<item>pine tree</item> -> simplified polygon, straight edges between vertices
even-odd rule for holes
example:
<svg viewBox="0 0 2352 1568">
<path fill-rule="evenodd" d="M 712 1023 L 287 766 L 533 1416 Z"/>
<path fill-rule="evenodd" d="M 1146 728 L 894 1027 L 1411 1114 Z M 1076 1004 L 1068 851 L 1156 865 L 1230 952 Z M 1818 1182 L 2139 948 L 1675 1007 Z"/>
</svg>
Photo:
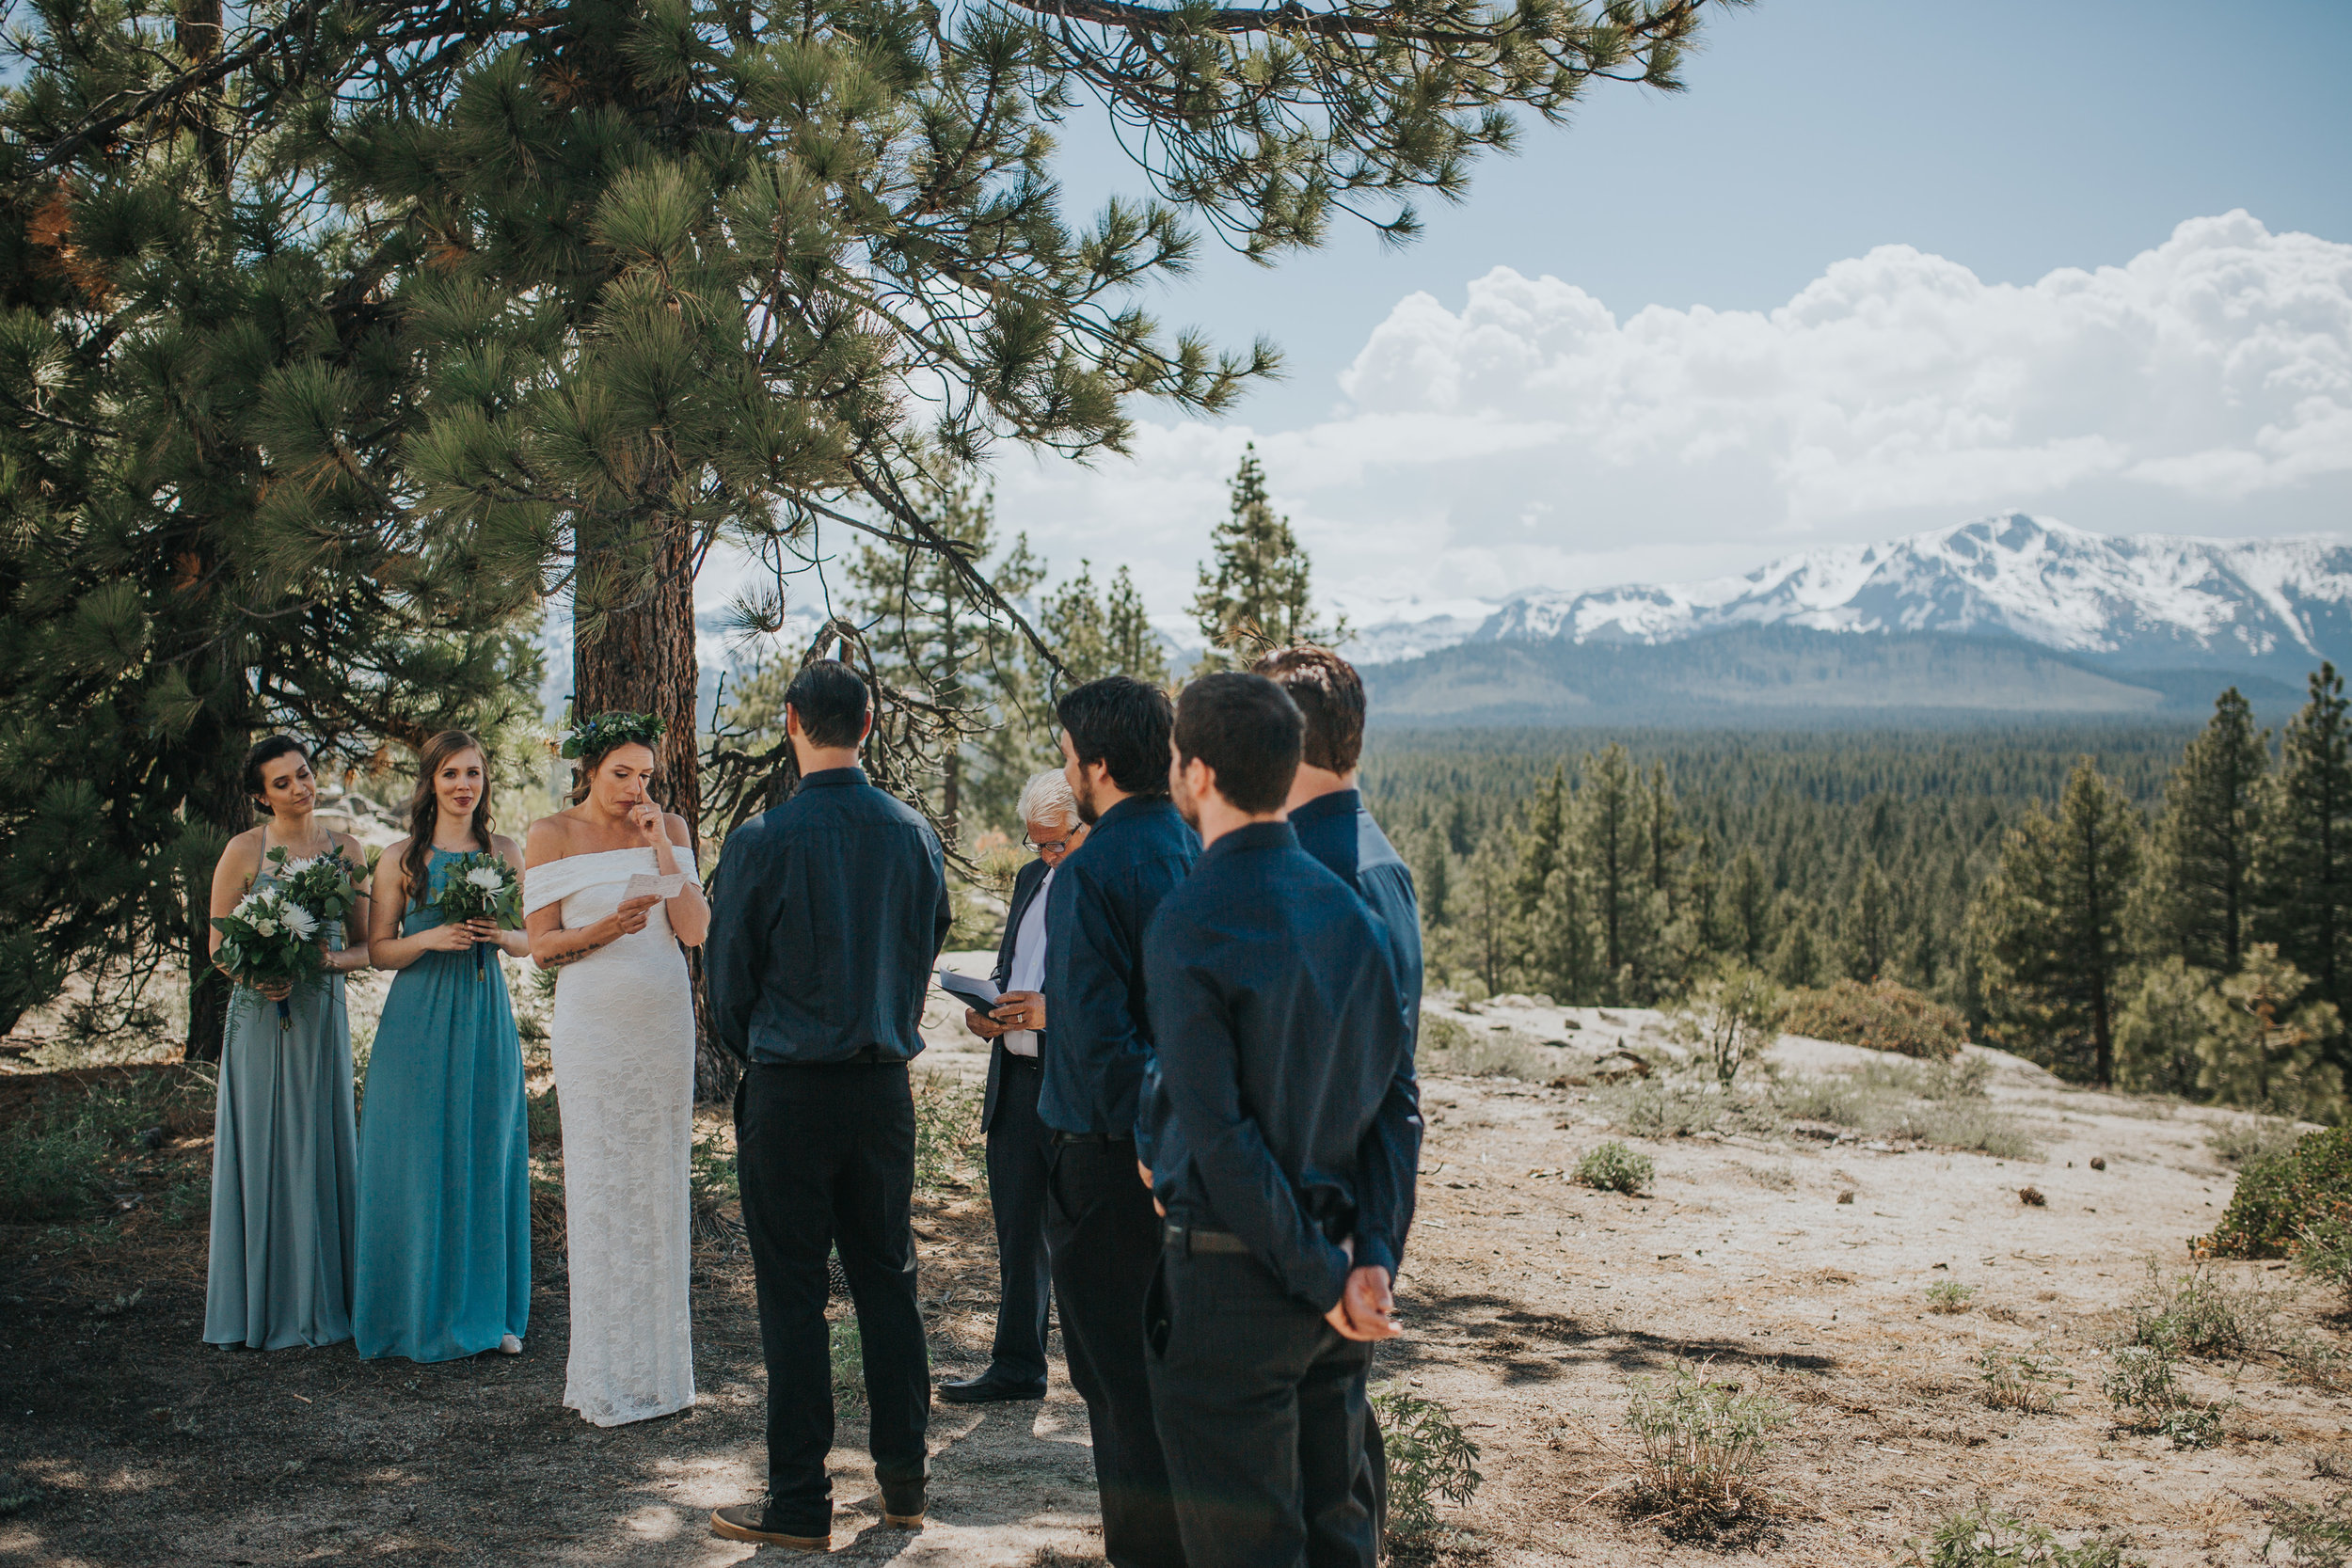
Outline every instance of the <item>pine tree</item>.
<svg viewBox="0 0 2352 1568">
<path fill-rule="evenodd" d="M 2247 700 L 2233 687 L 2222 694 L 2205 729 L 2189 744 L 2167 785 L 2163 816 L 2152 839 L 2148 876 L 2153 941 L 2195 967 L 2227 975 L 2239 972 L 2254 905 L 2256 851 L 2264 832 L 2262 814 L 2269 758 L 2267 732 L 2256 730 Z"/>
<path fill-rule="evenodd" d="M 1607 1000 L 1622 1003 L 1637 998 L 1648 962 L 1652 918 L 1649 858 L 1652 846 L 1645 817 L 1642 780 L 1622 745 L 1613 743 L 1599 752 L 1586 755 L 1581 768 L 1578 799 L 1581 870 L 1586 878 Z"/>
<path fill-rule="evenodd" d="M 1079 573 L 1048 596 L 1041 612 L 1041 626 L 1047 641 L 1058 653 L 1072 686 L 1118 673 L 1153 685 L 1165 685 L 1168 678 L 1165 651 L 1127 566 L 1119 568 L 1106 593 L 1098 594 L 1091 577 L 1090 562 L 1082 560 Z"/>
<path fill-rule="evenodd" d="M 2255 872 L 2264 906 L 2255 922 L 2259 934 L 2277 948 L 2278 956 L 2308 979 L 2314 996 L 2344 1009 L 2352 1004 L 2352 720 L 2348 720 L 2341 677 L 2331 664 L 2325 664 L 2311 677 L 2309 700 L 2282 733 L 2280 767 L 2271 785 Z"/>
<path fill-rule="evenodd" d="M 2084 757 L 2066 786 L 2055 819 L 2032 810 L 2006 840 L 1998 872 L 1983 887 L 1971 911 L 1972 937 L 1980 956 L 1994 1037 L 2039 1060 L 2106 1085 L 2114 1080 L 2114 1022 L 2122 1006 L 2120 979 L 2131 958 L 2125 911 L 2130 889 L 2140 866 L 2142 832 L 2137 811 Z"/>
<path fill-rule="evenodd" d="M 1841 927 L 1849 976 L 1866 982 L 1891 976 L 1899 940 L 1899 918 L 1894 889 L 1875 859 L 1865 860 Z"/>
<path fill-rule="evenodd" d="M 1275 513 L 1253 444 L 1247 449 L 1232 485 L 1229 515 L 1211 534 L 1215 564 L 1202 564 L 1193 611 L 1208 646 L 1198 672 L 1246 667 L 1263 649 L 1302 642 L 1335 644 L 1346 638 L 1344 620 L 1324 628 L 1312 624 L 1310 562 L 1286 520 Z"/>
<path fill-rule="evenodd" d="M 1728 949 L 1749 967 L 1762 967 L 1772 940 L 1772 892 L 1762 863 L 1752 846 L 1743 846 L 1733 859 L 1720 899 Z"/>
<path fill-rule="evenodd" d="M 2117 1080 L 2119 1086 L 2134 1092 L 2198 1098 L 2201 1063 L 2199 1044 L 2206 1033 L 2207 1018 L 2203 1004 L 2212 990 L 2212 977 L 2172 954 L 2148 970 L 2117 1022 Z"/>
<path fill-rule="evenodd" d="M 2296 1006 L 2307 989 L 2305 977 L 2265 942 L 2249 948 L 2245 968 L 2199 999 L 2206 1026 L 2197 1049 L 2201 1062 L 2197 1084 L 2206 1097 L 2227 1104 L 2300 1119 L 2334 1122 L 2344 1108 L 2344 1076 L 2326 1056 L 2323 1044 L 2343 1033 L 2338 1010 L 2331 1002 L 2315 999 Z"/>
<path fill-rule="evenodd" d="M 24 69 L 0 103 L 0 758 L 24 785 L 0 805 L 0 894 L 11 914 L 0 949 L 0 1029 L 80 973 L 135 1001 L 143 978 L 175 958 L 188 974 L 187 1055 L 217 1057 L 230 991 L 209 958 L 210 871 L 227 838 L 257 820 L 238 775 L 249 741 L 271 730 L 293 730 L 313 748 L 323 770 L 392 764 L 390 750 L 455 724 L 495 732 L 522 710 L 536 659 L 465 549 L 410 528 L 400 460 L 413 423 L 413 381 L 379 289 L 388 269 L 414 255 L 413 237 L 338 222 L 283 144 L 254 135 L 238 107 L 271 95 L 276 63 L 223 48 L 219 8 L 183 9 L 170 30 L 146 13 L 67 4 L 45 11 L 15 38 Z"/>
</svg>

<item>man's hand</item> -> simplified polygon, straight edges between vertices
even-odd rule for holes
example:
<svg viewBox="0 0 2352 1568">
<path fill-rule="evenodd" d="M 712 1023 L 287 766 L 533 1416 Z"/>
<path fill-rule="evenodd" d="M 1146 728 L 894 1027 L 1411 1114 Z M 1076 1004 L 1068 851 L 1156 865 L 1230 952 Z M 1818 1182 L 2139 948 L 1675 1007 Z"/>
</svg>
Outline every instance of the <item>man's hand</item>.
<svg viewBox="0 0 2352 1568">
<path fill-rule="evenodd" d="M 976 1009 L 967 1007 L 964 1017 L 966 1027 L 978 1037 L 993 1040 L 1009 1032 L 1008 1027 Z"/>
<path fill-rule="evenodd" d="M 1154 1180 L 1152 1171 L 1142 1160 L 1138 1158 L 1137 1168 L 1139 1179 L 1148 1191 L 1154 1190 Z M 1164 1203 L 1155 1196 L 1153 1200 L 1153 1206 L 1157 1215 L 1165 1220 L 1168 1212 Z"/>
<path fill-rule="evenodd" d="M 1341 1301 L 1326 1314 L 1327 1320 L 1341 1336 L 1353 1340 L 1367 1341 L 1396 1338 L 1403 1332 L 1395 1318 L 1389 1271 L 1382 1267 L 1367 1265 L 1351 1270 Z"/>
<path fill-rule="evenodd" d="M 1001 994 L 989 1015 L 1007 1029 L 1040 1031 L 1046 1027 L 1046 1003 L 1042 993 L 1035 991 L 1008 991 Z"/>
</svg>

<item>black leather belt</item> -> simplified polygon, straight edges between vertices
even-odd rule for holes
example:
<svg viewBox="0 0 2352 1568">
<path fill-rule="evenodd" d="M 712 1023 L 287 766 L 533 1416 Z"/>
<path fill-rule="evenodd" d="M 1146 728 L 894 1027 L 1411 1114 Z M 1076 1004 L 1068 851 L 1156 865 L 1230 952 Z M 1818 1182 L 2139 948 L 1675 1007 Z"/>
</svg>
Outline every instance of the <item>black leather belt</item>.
<svg viewBox="0 0 2352 1568">
<path fill-rule="evenodd" d="M 1041 1057 L 1006 1051 L 1003 1054 L 1003 1060 L 1009 1065 L 1016 1065 L 1033 1069 L 1041 1068 Z"/>
<path fill-rule="evenodd" d="M 1171 1224 L 1164 1226 L 1164 1241 L 1168 1247 L 1184 1254 L 1215 1254 L 1246 1255 L 1251 1252 L 1249 1245 L 1235 1234 L 1222 1231 L 1206 1230 Z"/>
<path fill-rule="evenodd" d="M 1120 1145 L 1133 1146 L 1134 1137 L 1099 1132 L 1072 1133 L 1057 1130 L 1053 1135 L 1053 1141 L 1057 1145 Z"/>
</svg>

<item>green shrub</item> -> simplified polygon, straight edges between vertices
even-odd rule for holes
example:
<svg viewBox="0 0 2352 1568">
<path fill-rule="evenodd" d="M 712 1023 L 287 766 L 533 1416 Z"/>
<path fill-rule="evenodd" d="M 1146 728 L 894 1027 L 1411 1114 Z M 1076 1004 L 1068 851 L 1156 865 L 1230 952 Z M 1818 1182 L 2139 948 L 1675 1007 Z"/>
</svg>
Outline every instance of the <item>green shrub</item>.
<svg viewBox="0 0 2352 1568">
<path fill-rule="evenodd" d="M 1436 1503 L 1440 1497 L 1458 1506 L 1470 1503 L 1483 1479 L 1474 1465 L 1481 1452 L 1444 1406 L 1389 1382 L 1373 1390 L 1370 1400 L 1380 1425 L 1389 1471 L 1387 1532 L 1392 1543 L 1410 1547 L 1427 1543 L 1440 1528 Z"/>
<path fill-rule="evenodd" d="M 1666 1379 L 1636 1379 L 1627 1418 L 1642 1447 L 1643 1458 L 1634 1483 L 1638 1497 L 1684 1520 L 1724 1521 L 1768 1512 L 1772 1501 L 1757 1474 L 1772 1444 L 1774 1432 L 1789 1419 L 1786 1408 L 1768 1393 L 1741 1391 L 1736 1385 L 1708 1382 L 1698 1369 L 1684 1361 Z"/>
<path fill-rule="evenodd" d="M 2344 1568 L 2352 1561 L 2352 1493 L 2339 1494 L 2322 1503 L 2306 1505 L 2281 1498 L 2269 1502 L 2273 1525 L 2262 1555 L 2267 1562 L 2272 1547 L 2282 1544 L 2289 1549 L 2286 1560 L 2299 1568 Z"/>
<path fill-rule="evenodd" d="M 2199 1267 L 2167 1280 L 2152 1261 L 2145 1283 L 2132 1305 L 2133 1320 L 2125 1337 L 2128 1343 L 2162 1349 L 2169 1354 L 2241 1359 L 2273 1348 L 2280 1334 L 2278 1300 L 2257 1286 L 2239 1287 Z"/>
<path fill-rule="evenodd" d="M 2284 1117 L 2260 1117 L 2245 1121 L 2233 1120 L 2207 1137 L 2206 1144 L 2225 1163 L 2241 1168 L 2253 1161 L 2292 1148 L 2301 1134 L 2296 1123 Z"/>
<path fill-rule="evenodd" d="M 1676 1039 L 1694 1049 L 1697 1061 L 1712 1073 L 1721 1086 L 1729 1090 L 1741 1068 L 1760 1058 L 1778 1037 L 1788 1004 L 1785 992 L 1761 972 L 1735 962 L 1719 974 L 1702 978 L 1692 986 L 1687 998 L 1668 1011 Z"/>
<path fill-rule="evenodd" d="M 963 1170 L 983 1167 L 985 1136 L 981 1124 L 985 1087 L 939 1071 L 916 1074 L 912 1087 L 916 1123 L 915 1158 L 915 1185 L 918 1191 L 961 1185 Z"/>
<path fill-rule="evenodd" d="M 1939 1314 L 1958 1314 L 1970 1310 L 1978 1288 L 1947 1280 L 1931 1284 L 1926 1293 L 1929 1309 Z"/>
<path fill-rule="evenodd" d="M 0 1141 L 0 1223 L 24 1224 L 56 1223 L 72 1220 L 93 1211 L 105 1196 L 101 1166 L 111 1152 L 103 1142 L 76 1126 L 27 1133 L 19 1132 Z"/>
<path fill-rule="evenodd" d="M 2341 1126 L 2307 1133 L 2287 1149 L 2249 1163 L 2218 1227 L 2195 1245 L 2202 1256 L 2265 1259 L 2284 1257 L 2302 1229 L 2341 1204 L 2352 1201 L 2352 1126 Z"/>
<path fill-rule="evenodd" d="M 1654 1162 L 1613 1139 L 1598 1145 L 1581 1159 L 1574 1173 L 1576 1180 L 1588 1187 L 1636 1196 L 1650 1183 L 1654 1176 Z"/>
<path fill-rule="evenodd" d="M 2338 1203 L 2299 1228 L 2291 1248 L 2297 1273 L 2310 1282 L 2338 1294 L 2346 1309 L 2352 1311 L 2352 1200 Z"/>
<path fill-rule="evenodd" d="M 1953 1057 L 1967 1041 L 1966 1022 L 1958 1011 L 1908 988 L 1884 979 L 1867 985 L 1840 979 L 1825 989 L 1801 990 L 1796 994 L 1781 1024 L 1789 1033 L 1929 1059 Z"/>
<path fill-rule="evenodd" d="M 550 1084 L 547 1089 L 538 1094 L 526 1096 L 527 1134 L 530 1145 L 533 1147 L 560 1144 L 562 1136 L 561 1114 L 556 1085 Z"/>
<path fill-rule="evenodd" d="M 1908 1542 L 1909 1562 L 1924 1568 L 2122 1568 L 2124 1559 L 2122 1540 L 2093 1540 L 2071 1546 L 2059 1543 L 2047 1528 L 1987 1508 L 1954 1514 L 1938 1527 L 1930 1543 Z"/>
<path fill-rule="evenodd" d="M 75 1076 L 40 1089 L 0 1142 L 0 1223 L 61 1223 L 83 1217 L 101 1206 L 110 1186 L 109 1173 L 123 1156 L 138 1148 L 142 1134 L 158 1129 L 166 1138 L 210 1132 L 213 1115 L 213 1082 L 203 1069 L 176 1065 L 109 1069 Z"/>
<path fill-rule="evenodd" d="M 2217 1406 L 2199 1406 L 2189 1400 L 2177 1382 L 2177 1359 L 2173 1347 L 2159 1340 L 2153 1343 L 2119 1343 L 2110 1349 L 2110 1369 L 2101 1387 L 2114 1408 L 2118 1424 L 2135 1431 L 2166 1435 L 2180 1449 L 2207 1447 L 2219 1438 L 2222 1413 Z"/>
</svg>

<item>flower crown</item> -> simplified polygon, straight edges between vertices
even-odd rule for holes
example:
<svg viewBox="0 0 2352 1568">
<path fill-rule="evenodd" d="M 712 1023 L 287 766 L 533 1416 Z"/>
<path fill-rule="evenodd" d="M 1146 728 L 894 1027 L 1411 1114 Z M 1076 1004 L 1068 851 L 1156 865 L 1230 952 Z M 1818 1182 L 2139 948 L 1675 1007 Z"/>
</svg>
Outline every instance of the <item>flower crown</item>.
<svg viewBox="0 0 2352 1568">
<path fill-rule="evenodd" d="M 651 713 L 618 711 L 604 713 L 574 724 L 562 745 L 559 755 L 569 760 L 605 752 L 623 744 L 635 743 L 651 747 L 664 734 L 664 721 Z"/>
</svg>

